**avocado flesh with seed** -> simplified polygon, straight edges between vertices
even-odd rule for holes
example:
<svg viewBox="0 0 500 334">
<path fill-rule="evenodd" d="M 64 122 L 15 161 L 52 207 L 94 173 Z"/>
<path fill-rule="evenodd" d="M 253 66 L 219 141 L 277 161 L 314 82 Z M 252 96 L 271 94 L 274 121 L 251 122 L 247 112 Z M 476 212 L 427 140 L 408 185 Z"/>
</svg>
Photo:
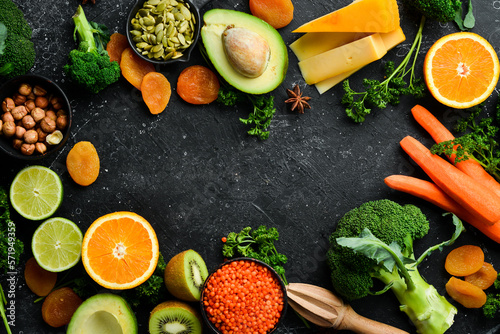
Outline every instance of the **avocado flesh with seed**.
<svg viewBox="0 0 500 334">
<path fill-rule="evenodd" d="M 204 24 L 201 30 L 201 36 L 208 56 L 213 65 L 220 75 L 231 85 L 237 89 L 250 94 L 262 94 L 270 92 L 280 85 L 285 78 L 288 67 L 288 56 L 286 46 L 280 34 L 271 26 L 264 21 L 258 18 L 246 13 L 233 10 L 221 9 L 213 9 L 206 12 L 203 17 Z M 269 45 L 271 51 L 269 60 L 266 70 L 259 76 L 255 78 L 246 77 L 235 70 L 228 60 L 225 53 L 222 40 L 222 34 L 228 26 L 232 26 L 247 29 L 256 33 L 265 39 Z"/>
<path fill-rule="evenodd" d="M 138 334 L 138 327 L 135 315 L 126 301 L 121 297 L 117 295 L 109 293 L 102 293 L 93 296 L 84 301 L 78 308 L 73 315 L 67 329 L 67 334 L 93 334 L 97 333 L 104 334 Z"/>
</svg>

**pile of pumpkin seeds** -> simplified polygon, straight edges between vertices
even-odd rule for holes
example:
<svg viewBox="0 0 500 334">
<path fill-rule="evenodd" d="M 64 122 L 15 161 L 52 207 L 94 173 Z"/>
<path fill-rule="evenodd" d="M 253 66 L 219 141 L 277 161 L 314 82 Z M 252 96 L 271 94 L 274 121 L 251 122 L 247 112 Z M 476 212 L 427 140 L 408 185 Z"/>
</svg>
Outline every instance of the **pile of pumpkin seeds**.
<svg viewBox="0 0 500 334">
<path fill-rule="evenodd" d="M 185 3 L 181 0 L 149 0 L 144 3 L 142 7 L 131 21 L 132 30 L 130 32 L 133 40 L 138 51 L 143 55 L 151 59 L 160 60 L 176 59 L 182 57 L 184 52 L 193 42 L 196 20 L 195 15 L 192 14 L 189 4 Z"/>
</svg>

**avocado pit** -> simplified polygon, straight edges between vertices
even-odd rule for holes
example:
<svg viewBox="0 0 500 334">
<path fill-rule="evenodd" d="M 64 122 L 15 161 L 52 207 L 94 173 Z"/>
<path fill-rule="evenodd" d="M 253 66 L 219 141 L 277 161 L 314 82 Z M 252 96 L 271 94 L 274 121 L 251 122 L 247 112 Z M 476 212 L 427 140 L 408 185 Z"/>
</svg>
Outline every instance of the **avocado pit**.
<svg viewBox="0 0 500 334">
<path fill-rule="evenodd" d="M 239 73 L 245 77 L 254 78 L 261 76 L 267 68 L 271 54 L 271 50 L 266 40 L 258 34 L 248 29 L 229 25 L 226 28 L 222 34 L 222 42 L 224 51 L 227 58 L 232 67 Z"/>
</svg>

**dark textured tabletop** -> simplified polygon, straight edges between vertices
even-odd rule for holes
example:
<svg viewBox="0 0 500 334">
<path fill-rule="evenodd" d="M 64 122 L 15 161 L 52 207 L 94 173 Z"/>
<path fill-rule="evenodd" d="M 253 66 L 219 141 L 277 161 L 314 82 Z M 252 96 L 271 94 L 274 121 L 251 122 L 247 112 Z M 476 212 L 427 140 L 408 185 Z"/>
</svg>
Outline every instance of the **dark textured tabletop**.
<svg viewBox="0 0 500 334">
<path fill-rule="evenodd" d="M 295 55 L 289 50 L 290 65 L 285 80 L 273 93 L 277 110 L 270 128 L 270 139 L 261 141 L 246 134 L 248 128 L 238 120 L 251 112 L 248 106 L 229 108 L 216 103 L 199 106 L 186 104 L 175 91 L 178 74 L 189 65 L 206 65 L 197 49 L 190 62 L 156 68 L 172 83 L 172 97 L 166 110 L 158 115 L 151 115 L 137 90 L 123 78 L 97 95 L 84 92 L 72 85 L 62 70 L 70 50 L 74 48 L 72 15 L 79 4 L 78 0 L 42 1 L 15 0 L 32 26 L 37 58 L 31 72 L 51 78 L 66 91 L 74 112 L 71 136 L 66 145 L 57 155 L 29 164 L 0 154 L 0 185 L 7 187 L 20 169 L 33 163 L 49 167 L 61 177 L 65 191 L 63 203 L 56 215 L 75 221 L 83 231 L 98 217 L 111 212 L 123 210 L 136 212 L 148 220 L 156 230 L 162 254 L 168 259 L 179 252 L 190 248 L 200 252 L 211 271 L 223 260 L 221 253 L 221 237 L 247 226 L 257 227 L 262 224 L 277 227 L 281 236 L 275 247 L 289 258 L 285 267 L 288 281 L 313 284 L 332 289 L 325 257 L 329 236 L 344 213 L 366 201 L 387 198 L 398 202 L 418 205 L 429 218 L 431 226 L 428 236 L 415 244 L 417 253 L 450 237 L 453 229 L 449 219 L 442 216 L 443 211 L 421 200 L 389 189 L 383 182 L 385 176 L 396 174 L 426 177 L 399 147 L 399 140 L 410 134 L 430 147 L 432 140 L 410 115 L 410 108 L 417 103 L 424 105 L 449 127 L 463 113 L 440 105 L 429 95 L 419 100 L 405 96 L 399 105 L 373 111 L 363 124 L 355 124 L 347 118 L 340 102 L 342 91 L 340 85 L 320 96 L 314 87 L 306 85 L 300 73 Z M 26 286 L 20 264 L 16 276 L 16 321 L 12 332 L 28 334 L 65 333 L 65 328 L 54 329 L 43 323 L 40 304 Z M 97 181 L 89 187 L 80 187 L 71 180 L 65 165 L 66 155 L 74 143 L 85 140 L 92 141 L 100 155 L 101 168 Z M 353 302 L 352 307 L 361 315 L 396 326 L 411 333 L 415 332 L 392 293 Z M 388 60 L 400 61 L 412 42 L 421 17 L 399 1 L 401 21 L 407 40 L 387 54 L 382 60 L 369 65 L 352 76 L 352 83 L 360 89 L 362 78 L 381 78 L 383 63 Z M 89 20 L 106 24 L 112 32 L 125 33 L 126 18 L 134 0 L 96 0 L 96 4 L 86 3 L 84 9 Z M 291 31 L 305 22 L 348 4 L 349 0 L 318 1 L 294 0 L 295 16 L 290 25 L 279 30 L 287 46 L 297 38 Z M 500 0 L 480 0 L 475 2 L 476 25 L 472 31 L 488 39 L 498 52 L 500 45 Z M 480 310 L 469 310 L 458 305 L 458 313 L 449 334 L 491 334 L 500 332 L 498 320 L 485 320 Z M 423 276 L 443 294 L 449 276 L 444 269 L 444 260 L 449 248 L 443 252 L 435 252 L 419 266 Z M 474 244 L 483 248 L 487 260 L 500 270 L 500 246 L 467 224 L 467 230 L 454 245 Z M 426 51 L 440 37 L 459 30 L 453 23 L 442 24 L 428 19 L 417 65 L 417 76 L 422 77 L 422 66 Z M 284 103 L 287 88 L 292 88 L 296 83 L 311 97 L 311 109 L 302 114 L 292 111 Z M 290 309 L 276 333 L 319 333 L 318 328 L 307 329 Z M 26 244 L 23 260 L 31 256 L 30 239 L 38 223 L 25 220 L 14 214 L 19 236 Z M 249 12 L 248 1 L 238 0 L 198 2 L 201 12 L 217 7 Z M 141 333 L 147 333 L 148 310 L 136 310 Z M 492 111 L 498 96 L 498 88 L 485 103 L 485 111 Z"/>
</svg>

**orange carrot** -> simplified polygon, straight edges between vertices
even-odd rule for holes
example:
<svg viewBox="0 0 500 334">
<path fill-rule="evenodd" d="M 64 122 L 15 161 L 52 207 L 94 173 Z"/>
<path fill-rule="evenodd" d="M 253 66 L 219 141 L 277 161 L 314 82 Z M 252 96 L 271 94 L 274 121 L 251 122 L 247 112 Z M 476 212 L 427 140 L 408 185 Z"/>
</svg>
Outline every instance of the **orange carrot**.
<svg viewBox="0 0 500 334">
<path fill-rule="evenodd" d="M 426 147 L 414 138 L 410 136 L 407 136 L 399 143 L 403 149 L 426 173 L 434 182 L 438 186 L 447 194 L 470 212 L 491 225 L 500 220 L 500 202 L 494 193 L 477 182 L 469 176 L 459 170 L 454 166 L 437 155 L 432 154 Z"/>
<path fill-rule="evenodd" d="M 440 143 L 446 141 L 454 140 L 455 138 L 451 132 L 430 112 L 425 108 L 419 105 L 415 105 L 411 110 L 416 121 L 429 133 L 436 143 Z M 472 158 L 455 164 L 458 169 L 475 179 L 475 180 L 491 190 L 500 198 L 500 185 L 493 176 L 484 170 L 480 163 Z M 455 160 L 455 156 L 454 154 L 448 157 L 453 164 Z"/>
<path fill-rule="evenodd" d="M 425 200 L 435 205 L 448 212 L 454 213 L 457 217 L 475 227 L 485 235 L 495 242 L 500 243 L 500 224 L 488 225 L 477 217 L 465 209 L 454 200 L 446 194 L 443 190 L 433 183 L 428 181 L 408 176 L 398 175 L 392 175 L 385 178 L 384 181 L 390 188 L 410 194 Z"/>
</svg>

